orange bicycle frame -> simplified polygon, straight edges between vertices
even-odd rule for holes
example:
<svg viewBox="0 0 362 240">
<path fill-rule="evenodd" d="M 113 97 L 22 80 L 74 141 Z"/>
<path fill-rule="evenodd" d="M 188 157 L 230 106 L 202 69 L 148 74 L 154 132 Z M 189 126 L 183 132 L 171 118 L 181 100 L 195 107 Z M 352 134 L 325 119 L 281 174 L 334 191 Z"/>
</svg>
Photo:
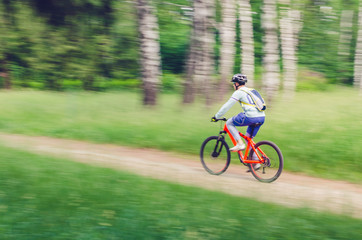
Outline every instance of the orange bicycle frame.
<svg viewBox="0 0 362 240">
<path fill-rule="evenodd" d="M 258 154 L 260 153 L 265 156 L 264 152 L 259 148 L 255 148 L 255 143 L 252 139 L 252 138 L 245 136 L 243 133 L 239 132 L 239 135 L 246 140 L 247 144 L 247 146 L 245 150 L 245 154 L 244 155 L 242 151 L 238 151 L 240 158 L 243 162 L 247 164 L 264 163 L 264 159 Z M 260 160 L 252 160 L 246 159 L 251 148 L 255 151 L 254 152 L 258 158 Z M 229 136 L 234 145 L 234 147 L 237 143 L 225 124 L 224 126 L 224 130 Z"/>
</svg>

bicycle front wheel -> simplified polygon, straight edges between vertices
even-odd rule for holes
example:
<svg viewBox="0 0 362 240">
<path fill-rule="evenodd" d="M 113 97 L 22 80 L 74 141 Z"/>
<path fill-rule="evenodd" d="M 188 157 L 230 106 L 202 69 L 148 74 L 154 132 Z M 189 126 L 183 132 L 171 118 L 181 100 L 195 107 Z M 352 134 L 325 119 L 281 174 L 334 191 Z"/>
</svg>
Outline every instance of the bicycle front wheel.
<svg viewBox="0 0 362 240">
<path fill-rule="evenodd" d="M 216 175 L 220 175 L 226 171 L 230 163 L 230 153 L 229 148 L 227 144 L 224 139 L 217 136 L 211 136 L 204 141 L 201 147 L 200 154 L 201 162 L 205 170 L 211 174 Z"/>
<path fill-rule="evenodd" d="M 275 181 L 280 175 L 282 171 L 283 167 L 283 156 L 280 150 L 277 145 L 272 142 L 268 141 L 260 141 L 255 146 L 259 155 L 264 161 L 264 163 L 256 164 L 249 164 L 250 171 L 257 180 L 268 183 Z M 253 148 L 249 154 L 248 159 L 254 160 L 258 160 L 258 157 L 254 153 Z"/>
</svg>

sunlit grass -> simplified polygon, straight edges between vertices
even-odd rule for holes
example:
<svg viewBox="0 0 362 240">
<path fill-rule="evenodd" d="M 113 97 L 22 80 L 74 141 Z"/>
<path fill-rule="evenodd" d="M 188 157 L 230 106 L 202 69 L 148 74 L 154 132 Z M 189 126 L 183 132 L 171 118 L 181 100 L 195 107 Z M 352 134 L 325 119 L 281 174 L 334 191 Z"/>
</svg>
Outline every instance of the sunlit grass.
<svg viewBox="0 0 362 240">
<path fill-rule="evenodd" d="M 0 146 L 0 239 L 28 240 L 37 239 L 199 239 L 348 239 L 362 239 L 361 220 L 340 216 L 313 212 L 307 209 L 290 209 L 270 204 L 257 202 L 251 199 L 235 197 L 220 193 L 153 180 L 114 170 L 90 166 L 61 159 L 47 157 L 14 150 Z"/>
<path fill-rule="evenodd" d="M 1 109 L 0 120 L 0 131 L 33 135 L 44 135 L 65 138 L 71 138 L 99 142 L 106 142 L 130 146 L 154 148 L 165 150 L 198 155 L 201 144 L 206 137 L 218 134 L 219 124 L 210 122 L 210 118 L 217 112 L 222 103 L 207 107 L 201 102 L 188 106 L 181 105 L 181 96 L 172 94 L 164 94 L 159 97 L 158 106 L 151 108 L 143 106 L 141 94 L 130 92 L 101 93 L 71 92 L 60 93 L 33 91 L 0 92 Z M 297 172 L 302 172 L 317 176 L 361 182 L 362 176 L 361 146 L 362 142 L 362 109 L 361 98 L 356 91 L 346 88 L 337 88 L 324 92 L 298 92 L 294 100 L 287 102 L 277 98 L 272 107 L 267 110 L 267 119 L 255 140 L 271 140 L 278 144 L 285 157 L 285 169 Z M 230 117 L 238 113 L 240 107 L 235 105 L 225 117 Z M 232 162 L 237 162 L 236 156 L 232 158 Z M 240 129 L 245 132 L 245 127 Z"/>
</svg>

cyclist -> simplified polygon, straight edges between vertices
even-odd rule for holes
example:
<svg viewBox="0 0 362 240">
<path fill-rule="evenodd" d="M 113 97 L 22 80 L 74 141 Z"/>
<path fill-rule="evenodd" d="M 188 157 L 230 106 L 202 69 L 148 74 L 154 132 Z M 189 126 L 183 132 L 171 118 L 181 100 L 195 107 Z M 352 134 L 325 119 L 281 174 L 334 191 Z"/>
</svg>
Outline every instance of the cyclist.
<svg viewBox="0 0 362 240">
<path fill-rule="evenodd" d="M 252 138 L 255 137 L 261 126 L 265 120 L 265 113 L 257 109 L 249 95 L 243 90 L 249 90 L 245 85 L 247 81 L 246 75 L 236 74 L 232 77 L 231 81 L 235 90 L 235 91 L 230 98 L 220 109 L 211 120 L 214 121 L 218 118 L 220 118 L 237 102 L 239 102 L 243 110 L 237 115 L 227 120 L 226 125 L 228 129 L 237 143 L 234 147 L 230 148 L 230 151 L 236 152 L 241 150 L 245 150 L 246 146 L 240 136 L 236 126 L 248 126 L 245 136 Z"/>
</svg>

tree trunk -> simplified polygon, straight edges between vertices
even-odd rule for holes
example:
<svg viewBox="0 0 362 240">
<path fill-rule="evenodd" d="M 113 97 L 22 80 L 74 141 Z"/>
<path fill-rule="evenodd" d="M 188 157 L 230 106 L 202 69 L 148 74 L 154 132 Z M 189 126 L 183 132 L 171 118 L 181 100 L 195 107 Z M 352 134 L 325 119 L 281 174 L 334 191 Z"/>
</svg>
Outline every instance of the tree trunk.
<svg viewBox="0 0 362 240">
<path fill-rule="evenodd" d="M 2 65 L 1 69 L 0 76 L 1 77 L 4 79 L 3 86 L 6 89 L 11 89 L 12 85 L 10 75 L 8 69 L 7 61 L 5 60 L 3 60 L 1 65 Z"/>
<path fill-rule="evenodd" d="M 198 16 L 198 12 L 202 6 L 202 0 L 195 0 L 193 3 L 193 7 L 194 11 L 193 16 L 193 22 L 189 49 L 187 62 L 186 69 L 186 80 L 184 84 L 183 103 L 186 104 L 193 103 L 195 99 L 195 88 L 196 90 L 194 78 L 198 55 L 200 54 L 199 49 L 200 42 L 198 36 L 200 35 L 198 25 L 201 20 L 199 14 Z"/>
<path fill-rule="evenodd" d="M 239 0 L 239 11 L 240 21 L 241 43 L 241 58 L 242 56 L 241 65 L 241 72 L 248 77 L 248 83 L 247 83 L 249 87 L 254 87 L 254 70 L 255 72 L 254 48 L 253 25 L 251 8 L 249 0 Z"/>
<path fill-rule="evenodd" d="M 279 90 L 280 80 L 280 71 L 278 62 L 279 58 L 278 38 L 277 31 L 276 4 L 275 0 L 264 0 L 263 12 L 262 21 L 262 26 L 264 30 L 265 34 L 264 39 L 264 52 L 263 65 L 264 69 L 263 78 L 263 90 L 265 91 L 268 101 L 271 102 Z"/>
<path fill-rule="evenodd" d="M 294 43 L 295 52 L 297 52 L 297 50 L 299 42 L 299 34 L 303 26 L 302 16 L 301 11 L 297 10 L 291 10 L 292 23 L 293 27 Z"/>
<path fill-rule="evenodd" d="M 296 57 L 295 52 L 296 48 L 295 39 L 296 35 L 294 34 L 293 17 L 292 12 L 289 6 L 290 2 L 285 0 L 286 6 L 287 7 L 283 7 L 281 11 L 280 26 L 281 46 L 282 50 L 283 74 L 283 87 L 284 97 L 288 99 L 293 98 L 296 86 L 297 74 Z"/>
<path fill-rule="evenodd" d="M 340 38 L 339 42 L 338 55 L 343 58 L 342 61 L 347 60 L 350 54 L 350 46 L 352 39 L 353 16 L 354 14 L 353 10 L 343 10 L 341 14 L 340 31 Z"/>
<path fill-rule="evenodd" d="M 94 90 L 94 77 L 91 75 L 87 75 L 83 81 L 83 89 L 86 90 L 91 91 L 89 90 Z M 54 87 L 57 88 L 57 86 Z M 58 85 L 57 83 L 56 85 Z"/>
<path fill-rule="evenodd" d="M 214 11 L 215 7 L 213 1 L 203 0 L 194 0 L 194 7 L 193 28 L 192 32 L 191 41 L 187 65 L 187 78 L 184 87 L 184 94 L 183 103 L 192 103 L 195 98 L 195 94 L 199 94 L 205 98 L 206 104 L 210 104 L 211 99 L 210 96 L 212 75 L 214 71 L 213 54 L 214 38 L 213 34 L 214 18 Z"/>
<path fill-rule="evenodd" d="M 233 73 L 234 57 L 235 51 L 234 46 L 235 48 L 236 28 L 236 5 L 235 0 L 222 0 L 222 15 L 221 38 L 220 63 L 220 70 L 221 80 L 219 86 L 219 97 L 221 101 L 228 90 L 229 81 Z"/>
<path fill-rule="evenodd" d="M 362 74 L 362 6 L 359 7 L 358 24 L 358 34 L 357 39 L 355 56 L 354 65 L 354 87 L 359 88 L 361 88 L 360 89 L 362 93 L 362 80 L 361 82 Z"/>
<path fill-rule="evenodd" d="M 155 14 L 155 10 L 152 6 L 150 0 L 137 0 L 138 20 L 138 27 L 140 38 L 140 44 L 142 77 L 144 93 L 144 97 L 143 101 L 145 105 L 156 105 L 157 95 L 159 87 L 160 81 L 159 79 L 161 66 L 160 65 L 160 54 L 159 35 L 157 19 Z"/>
<path fill-rule="evenodd" d="M 354 11 L 352 10 L 343 10 L 341 14 L 340 27 L 340 36 L 338 50 L 338 60 L 339 64 L 338 65 L 337 70 L 340 74 L 339 75 L 339 80 L 345 83 L 349 81 L 349 73 L 348 69 L 350 69 L 351 68 L 353 63 L 351 63 L 350 58 L 350 49 L 352 40 L 353 30 L 352 31 L 353 25 L 353 19 Z"/>
<path fill-rule="evenodd" d="M 205 0 L 206 17 L 205 18 L 205 25 L 203 28 L 202 54 L 200 72 L 201 73 L 197 74 L 200 92 L 204 96 L 206 105 L 211 105 L 211 94 L 214 87 L 213 84 L 212 77 L 215 71 L 214 56 L 214 52 L 215 38 L 214 34 L 215 16 L 215 2 L 212 0 Z"/>
</svg>

